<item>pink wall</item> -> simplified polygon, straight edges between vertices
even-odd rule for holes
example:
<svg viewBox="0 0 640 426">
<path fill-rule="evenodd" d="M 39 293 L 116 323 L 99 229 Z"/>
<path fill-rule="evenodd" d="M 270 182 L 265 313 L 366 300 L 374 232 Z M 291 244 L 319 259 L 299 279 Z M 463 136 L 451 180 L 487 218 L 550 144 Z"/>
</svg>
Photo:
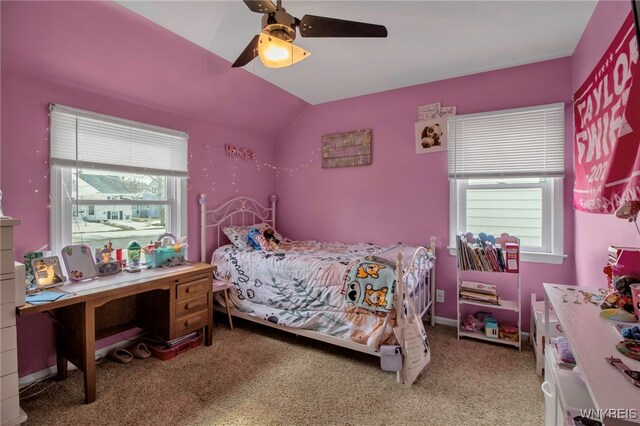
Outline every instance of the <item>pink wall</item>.
<svg viewBox="0 0 640 426">
<path fill-rule="evenodd" d="M 2 65 L 2 130 L 0 186 L 3 192 L 3 206 L 6 214 L 22 219 L 22 225 L 16 229 L 16 254 L 48 243 L 49 230 L 48 132 L 48 104 L 52 102 L 189 132 L 190 153 L 188 207 L 190 259 L 199 259 L 199 223 L 198 194 L 208 192 L 211 204 L 239 193 L 266 201 L 273 190 L 272 170 L 225 157 L 222 145 L 229 143 L 254 148 L 260 162 L 274 162 L 272 139 L 308 104 L 244 70 L 231 69 L 229 63 L 114 3 L 88 2 L 1 2 Z M 18 319 L 19 371 L 21 376 L 54 365 L 53 325 L 43 314 Z"/>
<path fill-rule="evenodd" d="M 455 318 L 455 259 L 446 248 L 449 243 L 449 189 L 446 152 L 416 155 L 414 144 L 414 124 L 417 120 L 417 106 L 440 101 L 444 106 L 454 105 L 459 114 L 571 101 L 571 63 L 569 58 L 555 60 L 441 81 L 313 106 L 304 111 L 278 138 L 275 151 L 276 158 L 286 167 L 294 168 L 314 160 L 314 167 L 301 168 L 292 175 L 276 175 L 275 188 L 280 198 L 279 229 L 291 238 L 367 242 L 387 244 L 399 241 L 426 244 L 430 235 L 438 237 L 438 288 L 446 290 L 445 302 L 437 305 L 437 316 Z M 524 263 L 522 267 L 525 308 L 523 323 L 528 328 L 528 301 L 530 292 L 542 293 L 542 281 L 571 283 L 575 280 L 573 256 L 573 215 L 570 207 L 572 176 L 570 144 L 567 144 L 565 199 L 565 251 L 569 256 L 562 265 Z M 373 129 L 373 164 L 369 166 L 332 169 L 323 169 L 317 164 L 321 135 L 365 128 Z M 567 141 L 571 134 L 571 110 L 569 106 L 566 111 Z"/>
<path fill-rule="evenodd" d="M 579 285 L 592 286 L 602 286 L 607 283 L 602 269 L 607 260 L 607 249 L 608 245 L 631 246 L 640 246 L 640 237 L 632 225 L 611 215 L 588 214 L 574 210 L 575 219 L 575 246 L 576 280 Z M 631 9 L 630 1 L 600 1 L 597 6 L 574 52 L 572 59 L 572 89 L 575 93 L 594 68 L 620 28 Z"/>
</svg>

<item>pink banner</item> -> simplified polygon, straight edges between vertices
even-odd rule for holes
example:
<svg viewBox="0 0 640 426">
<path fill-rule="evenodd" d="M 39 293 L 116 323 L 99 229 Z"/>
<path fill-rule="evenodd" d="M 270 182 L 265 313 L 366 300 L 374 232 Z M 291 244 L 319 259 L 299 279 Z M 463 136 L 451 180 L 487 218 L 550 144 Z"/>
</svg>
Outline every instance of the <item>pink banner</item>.
<svg viewBox="0 0 640 426">
<path fill-rule="evenodd" d="M 635 72 L 638 58 L 638 47 L 633 16 L 630 14 L 599 63 L 574 96 L 574 124 L 575 128 L 574 157 L 575 182 L 574 187 L 574 207 L 578 210 L 593 213 L 612 213 L 622 204 L 628 200 L 640 200 L 640 83 L 633 83 L 637 76 Z"/>
</svg>

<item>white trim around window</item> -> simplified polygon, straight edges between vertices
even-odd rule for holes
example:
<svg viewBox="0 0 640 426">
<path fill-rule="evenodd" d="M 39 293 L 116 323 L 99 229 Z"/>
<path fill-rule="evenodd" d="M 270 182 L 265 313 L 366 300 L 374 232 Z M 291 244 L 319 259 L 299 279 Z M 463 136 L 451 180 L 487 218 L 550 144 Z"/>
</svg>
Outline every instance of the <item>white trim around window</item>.
<svg viewBox="0 0 640 426">
<path fill-rule="evenodd" d="M 59 255 L 63 247 L 72 244 L 73 208 L 74 201 L 71 193 L 73 168 L 52 165 L 50 177 L 51 186 L 50 225 L 50 249 L 54 255 Z M 91 203 L 97 205 L 103 204 L 114 205 L 153 204 L 163 204 L 168 206 L 167 213 L 167 231 L 179 237 L 187 235 L 187 179 L 180 177 L 167 177 L 167 201 L 143 200 L 92 200 Z M 88 203 L 83 199 L 82 204 Z"/>
<path fill-rule="evenodd" d="M 492 184 L 472 185 L 473 189 L 484 189 L 488 188 L 495 189 L 540 188 L 542 192 L 542 242 L 540 247 L 527 247 L 524 243 L 521 252 L 521 260 L 525 262 L 556 264 L 561 264 L 567 256 L 563 253 L 564 247 L 563 178 L 544 178 L 539 183 L 517 184 L 508 184 L 498 183 Z M 470 187 L 467 179 L 451 179 L 450 184 L 450 243 L 449 247 L 451 255 L 456 255 L 455 240 L 458 232 L 466 228 L 465 218 L 466 214 L 466 190 Z"/>
</svg>

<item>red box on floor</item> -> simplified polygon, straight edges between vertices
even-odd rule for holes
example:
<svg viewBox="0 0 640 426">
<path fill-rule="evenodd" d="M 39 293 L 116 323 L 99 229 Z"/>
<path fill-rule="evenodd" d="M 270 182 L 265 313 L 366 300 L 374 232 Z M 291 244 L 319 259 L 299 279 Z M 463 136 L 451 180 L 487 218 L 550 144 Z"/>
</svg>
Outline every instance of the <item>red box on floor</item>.
<svg viewBox="0 0 640 426">
<path fill-rule="evenodd" d="M 149 346 L 153 356 L 161 360 L 166 360 L 171 359 L 182 353 L 183 353 L 202 344 L 203 338 L 201 334 L 198 334 L 170 348 L 164 348 L 151 344 Z"/>
</svg>

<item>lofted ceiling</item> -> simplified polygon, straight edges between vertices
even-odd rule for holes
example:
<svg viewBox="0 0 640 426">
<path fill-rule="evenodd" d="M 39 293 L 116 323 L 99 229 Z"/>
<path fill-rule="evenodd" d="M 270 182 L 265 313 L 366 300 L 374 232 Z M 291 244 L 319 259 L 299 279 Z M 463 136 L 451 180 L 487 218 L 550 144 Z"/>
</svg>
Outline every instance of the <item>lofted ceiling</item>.
<svg viewBox="0 0 640 426">
<path fill-rule="evenodd" d="M 562 57 L 571 55 L 598 1 L 336 1 L 284 0 L 283 5 L 290 14 L 299 18 L 306 14 L 381 24 L 387 27 L 390 36 L 383 39 L 296 38 L 295 43 L 312 53 L 310 57 L 291 67 L 279 69 L 267 69 L 257 59 L 243 68 L 310 103 L 315 104 L 486 71 Z M 250 11 L 241 0 L 213 1 L 118 1 L 121 5 L 231 62 L 235 60 L 253 36 L 260 31 L 261 15 Z M 233 72 L 246 72 L 235 68 Z"/>
</svg>

